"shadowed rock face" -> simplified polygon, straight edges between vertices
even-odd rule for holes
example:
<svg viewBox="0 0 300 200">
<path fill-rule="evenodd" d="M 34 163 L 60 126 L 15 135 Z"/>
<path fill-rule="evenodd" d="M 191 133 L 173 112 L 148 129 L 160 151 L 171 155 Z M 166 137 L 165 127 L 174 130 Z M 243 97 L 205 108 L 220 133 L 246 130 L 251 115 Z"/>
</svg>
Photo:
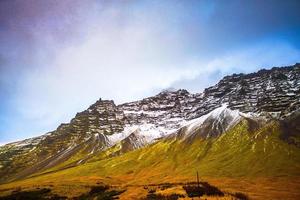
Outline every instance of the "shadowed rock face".
<svg viewBox="0 0 300 200">
<path fill-rule="evenodd" d="M 17 177 L 22 177 L 37 171 L 52 167 L 66 160 L 81 151 L 86 152 L 87 156 L 91 152 L 96 153 L 107 147 L 110 144 L 106 136 L 123 130 L 124 122 L 124 117 L 112 101 L 103 101 L 101 99 L 84 111 L 76 114 L 75 118 L 73 118 L 69 124 L 62 124 L 55 130 L 43 136 L 7 145 L 1 148 L 0 159 L 1 165 L 3 166 L 0 170 L 0 180 L 10 176 L 12 174 L 18 174 Z"/>
<path fill-rule="evenodd" d="M 146 145 L 147 145 L 147 138 L 146 140 L 145 136 L 139 134 L 139 130 L 136 130 L 123 140 L 120 143 L 120 147 L 118 153 L 118 154 L 122 154 L 142 147 Z"/>
<path fill-rule="evenodd" d="M 295 112 L 290 116 L 281 121 L 280 125 L 281 131 L 280 138 L 285 141 L 289 143 L 289 144 L 293 144 L 299 147 L 300 147 L 300 112 Z"/>
<path fill-rule="evenodd" d="M 117 143 L 121 143 L 120 153 L 131 151 L 172 133 L 180 129 L 183 135 L 183 126 L 191 120 L 205 115 L 218 108 L 223 104 L 228 104 L 227 108 L 245 113 L 253 113 L 262 115 L 268 118 L 285 119 L 282 124 L 282 129 L 284 133 L 281 138 L 290 143 L 295 143 L 295 132 L 299 137 L 299 118 L 292 117 L 292 113 L 300 109 L 300 63 L 290 67 L 274 68 L 270 70 L 261 70 L 256 73 L 248 74 L 236 74 L 224 77 L 217 85 L 205 89 L 203 93 L 192 94 L 185 90 L 171 91 L 164 91 L 152 97 L 119 105 L 115 105 L 113 101 L 100 99 L 83 112 L 78 113 L 69 123 L 60 125 L 57 129 L 42 136 L 25 140 L 0 147 L 0 181 L 24 177 L 37 171 L 41 171 L 59 164 L 73 157 L 77 158 L 67 166 L 82 164 L 92 156 Z M 191 138 L 206 137 L 216 137 L 223 133 L 232 123 L 232 116 L 224 115 L 221 119 L 209 118 L 191 133 Z M 124 132 L 127 127 L 137 127 L 130 132 L 112 139 L 116 134 Z M 253 121 L 253 129 L 260 125 Z M 155 132 L 154 137 L 147 137 Z"/>
</svg>

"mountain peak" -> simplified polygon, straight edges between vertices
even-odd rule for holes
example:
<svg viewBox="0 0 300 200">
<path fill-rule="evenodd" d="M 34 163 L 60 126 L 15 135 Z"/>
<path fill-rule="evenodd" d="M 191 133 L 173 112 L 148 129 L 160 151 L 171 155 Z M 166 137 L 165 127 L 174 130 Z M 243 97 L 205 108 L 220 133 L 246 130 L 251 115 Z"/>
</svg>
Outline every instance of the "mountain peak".
<svg viewBox="0 0 300 200">
<path fill-rule="evenodd" d="M 182 131 L 177 132 L 179 133 L 174 133 L 172 137 L 176 136 L 177 138 L 177 134 L 180 134 L 179 137 L 183 137 L 187 140 L 192 140 L 196 137 L 204 138 L 211 137 L 215 137 L 220 135 L 238 123 L 242 118 L 243 114 L 241 113 L 237 110 L 231 110 L 228 106 L 227 104 L 223 104 L 223 105 L 200 117 L 187 122 L 185 126 L 183 126 Z"/>
<path fill-rule="evenodd" d="M 186 89 L 182 89 L 168 88 L 169 89 L 165 89 L 161 91 L 158 95 L 161 94 L 170 94 L 168 93 L 177 94 L 190 94 Z"/>
<path fill-rule="evenodd" d="M 4 146 L 1 151 L 0 158 L 4 164 L 0 171 L 0 176 L 4 180 L 8 179 L 9 174 L 18 174 L 18 177 L 25 177 L 33 172 L 45 169 L 50 166 L 55 166 L 67 160 L 71 157 L 80 155 L 81 159 L 69 165 L 82 164 L 92 156 L 109 148 L 119 145 L 124 147 L 122 151 L 132 150 L 157 141 L 163 138 L 182 135 L 190 140 L 210 138 L 219 136 L 234 126 L 243 118 L 254 116 L 262 116 L 267 119 L 283 119 L 300 109 L 300 71 L 299 64 L 290 67 L 276 68 L 269 70 L 261 70 L 256 73 L 248 74 L 237 74 L 225 77 L 217 84 L 204 90 L 204 93 L 192 94 L 183 89 L 172 91 L 164 91 L 154 96 L 132 102 L 116 105 L 113 100 L 98 100 L 86 110 L 78 113 L 70 122 L 59 126 L 56 130 L 42 136 Z M 21 167 L 16 168 L 19 157 L 26 154 Z M 82 157 L 82 152 L 87 152 L 87 155 Z"/>
</svg>

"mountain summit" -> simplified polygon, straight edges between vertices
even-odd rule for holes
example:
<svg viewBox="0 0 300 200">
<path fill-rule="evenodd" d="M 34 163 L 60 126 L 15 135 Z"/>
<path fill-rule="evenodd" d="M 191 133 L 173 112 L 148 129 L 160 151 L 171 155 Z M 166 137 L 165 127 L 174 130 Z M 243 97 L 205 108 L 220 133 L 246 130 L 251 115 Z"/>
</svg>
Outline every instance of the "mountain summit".
<svg viewBox="0 0 300 200">
<path fill-rule="evenodd" d="M 0 181 L 7 182 L 69 169 L 77 166 L 79 171 L 90 173 L 84 166 L 98 165 L 108 174 L 113 172 L 120 175 L 130 172 L 143 177 L 143 171 L 160 169 L 162 174 L 168 175 L 167 168 L 172 168 L 179 174 L 190 174 L 181 163 L 190 162 L 195 166 L 200 166 L 202 173 L 208 175 L 214 174 L 231 176 L 267 174 L 272 175 L 299 175 L 300 158 L 299 141 L 300 133 L 299 129 L 300 93 L 300 64 L 286 67 L 275 67 L 269 70 L 261 70 L 255 73 L 247 74 L 235 74 L 225 77 L 217 84 L 204 90 L 202 93 L 192 94 L 183 89 L 177 90 L 166 90 L 154 96 L 132 102 L 117 105 L 111 100 L 104 100 L 100 99 L 84 111 L 78 113 L 69 123 L 60 125 L 57 129 L 39 137 L 32 138 L 8 144 L 0 147 Z M 248 168 L 251 163 L 264 158 L 256 163 L 253 168 Z M 179 150 L 185 148 L 185 153 Z M 216 167 L 223 170 L 216 171 Z"/>
</svg>

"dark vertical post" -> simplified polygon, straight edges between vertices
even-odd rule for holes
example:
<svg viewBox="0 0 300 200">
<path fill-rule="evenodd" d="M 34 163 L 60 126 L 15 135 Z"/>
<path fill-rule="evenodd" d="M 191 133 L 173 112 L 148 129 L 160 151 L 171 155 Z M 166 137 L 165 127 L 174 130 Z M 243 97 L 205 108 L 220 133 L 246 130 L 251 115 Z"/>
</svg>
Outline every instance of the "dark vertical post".
<svg viewBox="0 0 300 200">
<path fill-rule="evenodd" d="M 197 183 L 198 189 L 200 186 L 199 181 L 199 177 L 198 172 L 197 170 Z"/>
</svg>

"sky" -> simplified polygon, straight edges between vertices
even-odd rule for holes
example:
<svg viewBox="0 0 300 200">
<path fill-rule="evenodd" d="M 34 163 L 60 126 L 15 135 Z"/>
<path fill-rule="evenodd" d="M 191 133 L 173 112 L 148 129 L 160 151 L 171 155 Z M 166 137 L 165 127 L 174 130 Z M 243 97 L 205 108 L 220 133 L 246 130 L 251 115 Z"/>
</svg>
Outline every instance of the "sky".
<svg viewBox="0 0 300 200">
<path fill-rule="evenodd" d="M 254 72 L 263 68 L 292 65 L 300 61 L 300 0 L 250 0 L 144 0 L 84 0 L 0 0 L 0 144 L 37 136 L 53 130 L 61 123 L 69 122 L 76 113 L 84 110 L 98 99 L 112 99 L 118 104 L 154 95 L 167 88 L 183 88 L 194 93 L 202 92 L 204 88 L 216 84 L 225 74 Z"/>
</svg>

